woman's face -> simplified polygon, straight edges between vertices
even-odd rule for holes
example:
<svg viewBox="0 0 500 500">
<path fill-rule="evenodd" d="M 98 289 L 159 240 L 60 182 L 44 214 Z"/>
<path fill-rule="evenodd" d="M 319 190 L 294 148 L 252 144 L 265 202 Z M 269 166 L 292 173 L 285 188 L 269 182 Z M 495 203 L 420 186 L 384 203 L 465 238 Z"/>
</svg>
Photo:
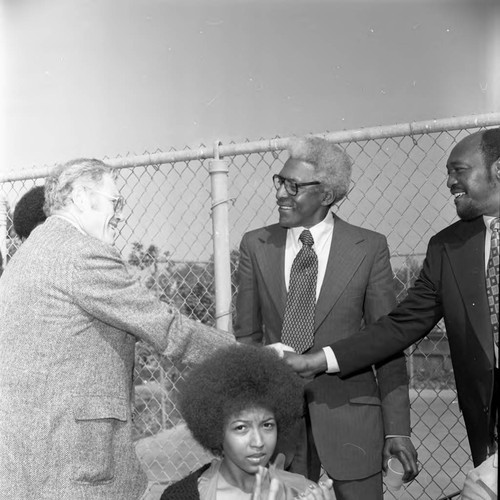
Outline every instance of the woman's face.
<svg viewBox="0 0 500 500">
<path fill-rule="evenodd" d="M 249 408 L 229 418 L 225 430 L 223 444 L 224 459 L 225 465 L 233 477 L 241 477 L 256 474 L 259 466 L 266 466 L 274 451 L 277 439 L 277 424 L 272 412 L 264 408 Z"/>
</svg>

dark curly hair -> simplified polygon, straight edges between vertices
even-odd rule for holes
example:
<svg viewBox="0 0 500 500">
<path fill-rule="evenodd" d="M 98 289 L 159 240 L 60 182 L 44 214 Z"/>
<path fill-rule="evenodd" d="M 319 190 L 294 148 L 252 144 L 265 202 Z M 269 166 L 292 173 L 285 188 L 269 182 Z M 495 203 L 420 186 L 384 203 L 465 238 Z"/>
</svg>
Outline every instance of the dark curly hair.
<svg viewBox="0 0 500 500">
<path fill-rule="evenodd" d="M 239 344 L 235 344 L 221 348 L 192 369 L 187 375 L 179 398 L 180 410 L 194 438 L 205 448 L 215 455 L 221 456 L 225 427 L 232 416 L 248 408 L 261 407 L 273 412 L 280 437 L 289 433 L 303 412 L 303 382 L 273 350 L 264 348 Z"/>
<path fill-rule="evenodd" d="M 21 238 L 27 238 L 35 227 L 45 221 L 47 217 L 43 209 L 45 199 L 44 192 L 44 186 L 36 186 L 24 194 L 18 202 L 15 207 L 13 218 L 14 229 L 17 235 Z"/>
</svg>

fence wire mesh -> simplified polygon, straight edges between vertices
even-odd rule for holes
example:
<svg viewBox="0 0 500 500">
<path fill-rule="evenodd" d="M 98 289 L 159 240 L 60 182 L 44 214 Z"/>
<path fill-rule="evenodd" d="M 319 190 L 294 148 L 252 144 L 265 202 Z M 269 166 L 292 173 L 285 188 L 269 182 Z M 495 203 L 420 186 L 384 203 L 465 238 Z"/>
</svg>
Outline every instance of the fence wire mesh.
<svg viewBox="0 0 500 500">
<path fill-rule="evenodd" d="M 118 185 L 127 203 L 124 213 L 125 220 L 116 243 L 134 274 L 160 299 L 176 305 L 187 315 L 214 325 L 214 261 L 212 238 L 210 181 L 206 158 L 197 159 L 194 153 L 192 159 L 118 169 Z M 354 224 L 383 233 L 388 239 L 398 300 L 402 299 L 418 274 L 430 237 L 455 219 L 456 215 L 446 184 L 446 159 L 454 144 L 470 133 L 492 124 L 490 120 L 483 124 L 475 120 L 471 126 L 389 136 L 391 131 L 358 141 L 354 130 L 351 139 L 339 141 L 354 161 L 351 189 L 347 198 L 335 209 L 339 216 Z M 467 471 L 472 467 L 465 429 L 458 407 L 448 345 L 443 324 L 439 324 L 425 339 L 408 349 L 407 358 L 411 387 L 413 441 L 418 451 L 422 470 L 416 480 L 396 494 L 386 490 L 385 499 L 435 499 L 460 489 Z M 158 499 L 163 488 L 209 460 L 210 456 L 195 443 L 184 425 L 176 403 L 187 367 L 174 366 L 168 359 L 157 355 L 147 344 L 138 343 L 136 351 L 135 392 L 135 439 L 137 452 L 150 480 L 146 499 Z M 282 147 L 224 156 L 229 162 L 229 227 L 232 293 L 236 293 L 234 276 L 238 260 L 238 245 L 245 231 L 278 221 L 271 175 L 279 171 L 288 156 Z M 17 200 L 34 185 L 43 184 L 43 177 L 34 175 L 20 180 L 4 179 L 1 186 L 7 205 L 3 255 L 7 262 L 21 243 L 12 229 L 12 213 Z M 276 145 L 285 143 L 276 137 Z"/>
</svg>

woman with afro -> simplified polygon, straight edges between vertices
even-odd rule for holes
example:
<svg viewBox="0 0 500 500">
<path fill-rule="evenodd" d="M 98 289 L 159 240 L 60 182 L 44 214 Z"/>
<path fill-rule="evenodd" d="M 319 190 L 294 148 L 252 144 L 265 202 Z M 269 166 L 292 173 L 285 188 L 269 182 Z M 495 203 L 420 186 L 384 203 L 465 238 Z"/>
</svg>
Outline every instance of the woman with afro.
<svg viewBox="0 0 500 500">
<path fill-rule="evenodd" d="M 13 217 L 13 221 L 14 229 L 19 238 L 23 241 L 27 238 L 36 227 L 44 222 L 47 217 L 43 209 L 45 199 L 44 192 L 44 186 L 35 186 L 23 195 L 16 205 Z"/>
<path fill-rule="evenodd" d="M 274 351 L 259 347 L 236 344 L 220 349 L 191 370 L 186 377 L 179 400 L 180 410 L 194 438 L 215 457 L 211 464 L 207 464 L 166 489 L 160 500 L 286 500 L 298 497 L 310 500 L 329 500 L 334 498 L 331 480 L 319 485 L 313 483 L 302 476 L 281 470 L 277 463 L 283 461 L 281 456 L 266 469 L 273 456 L 279 432 L 281 438 L 293 429 L 303 410 L 303 382 L 278 356 Z"/>
</svg>

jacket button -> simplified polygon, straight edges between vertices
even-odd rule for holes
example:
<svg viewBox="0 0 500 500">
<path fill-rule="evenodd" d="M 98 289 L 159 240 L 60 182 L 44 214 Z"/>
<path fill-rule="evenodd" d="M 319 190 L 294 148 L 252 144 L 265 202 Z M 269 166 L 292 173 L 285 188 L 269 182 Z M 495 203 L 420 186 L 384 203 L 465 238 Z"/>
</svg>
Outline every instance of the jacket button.
<svg viewBox="0 0 500 500">
<path fill-rule="evenodd" d="M 484 406 L 483 411 L 485 412 L 483 413 L 487 413 L 489 412 L 489 408 L 488 406 Z"/>
</svg>

